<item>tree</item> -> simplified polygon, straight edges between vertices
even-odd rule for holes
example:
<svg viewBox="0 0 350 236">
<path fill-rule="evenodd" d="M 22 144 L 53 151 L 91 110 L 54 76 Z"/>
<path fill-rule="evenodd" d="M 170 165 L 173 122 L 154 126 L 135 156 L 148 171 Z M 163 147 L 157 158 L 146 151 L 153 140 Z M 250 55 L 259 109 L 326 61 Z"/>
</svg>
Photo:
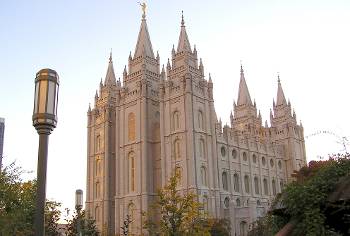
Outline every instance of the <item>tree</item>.
<svg viewBox="0 0 350 236">
<path fill-rule="evenodd" d="M 128 236 L 129 232 L 129 226 L 132 221 L 129 214 L 127 214 L 126 218 L 123 223 L 123 226 L 121 227 L 123 235 L 126 236 Z"/>
<path fill-rule="evenodd" d="M 338 216 L 338 224 L 332 224 L 331 218 L 334 218 L 333 212 L 329 212 L 330 206 L 334 208 L 334 204 L 329 201 L 329 196 L 337 191 L 336 187 L 350 179 L 350 163 L 349 154 L 345 155 L 337 155 L 333 156 L 327 161 L 310 162 L 308 166 L 304 167 L 295 175 L 296 180 L 286 186 L 281 194 L 276 199 L 273 205 L 274 211 L 273 211 L 254 225 L 250 235 L 273 235 L 289 222 L 292 226 L 292 235 L 304 235 L 308 236 L 315 235 L 346 235 L 350 233 L 350 224 L 346 227 L 344 225 L 349 216 L 345 214 L 350 211 L 350 202 L 342 201 L 345 204 L 336 206 L 337 212 L 344 212 L 343 215 Z M 253 234 L 253 232 L 261 232 L 264 230 L 270 230 L 268 234 Z"/>
<path fill-rule="evenodd" d="M 212 220 L 210 231 L 209 231 L 211 236 L 229 236 L 230 234 L 231 227 L 230 226 L 230 221 L 227 219 L 212 219 L 211 222 Z"/>
<path fill-rule="evenodd" d="M 69 236 L 76 236 L 78 233 L 78 221 L 80 221 L 81 231 L 83 236 L 98 236 L 100 235 L 96 225 L 96 221 L 87 216 L 85 210 L 81 210 L 83 211 L 75 211 L 72 219 L 66 219 L 68 225 L 66 235 Z"/>
<path fill-rule="evenodd" d="M 0 177 L 0 236 L 4 235 L 29 236 L 34 235 L 34 222 L 35 206 L 36 184 L 36 180 L 23 181 L 20 176 L 25 172 L 13 163 L 1 170 Z M 46 235 L 50 236 L 54 236 L 58 235 L 57 230 L 57 222 L 61 214 L 58 208 L 60 204 L 53 201 L 46 202 L 45 217 L 45 221 Z"/>
<path fill-rule="evenodd" d="M 197 200 L 197 195 L 189 191 L 185 191 L 181 194 L 177 189 L 178 179 L 179 181 L 179 176 L 177 173 L 170 178 L 169 183 L 157 192 L 157 198 L 149 213 L 144 213 L 145 221 L 144 227 L 148 230 L 150 235 L 174 236 L 193 235 L 210 235 L 209 230 L 210 226 L 201 210 L 202 206 Z M 154 219 L 155 213 L 159 219 Z"/>
</svg>

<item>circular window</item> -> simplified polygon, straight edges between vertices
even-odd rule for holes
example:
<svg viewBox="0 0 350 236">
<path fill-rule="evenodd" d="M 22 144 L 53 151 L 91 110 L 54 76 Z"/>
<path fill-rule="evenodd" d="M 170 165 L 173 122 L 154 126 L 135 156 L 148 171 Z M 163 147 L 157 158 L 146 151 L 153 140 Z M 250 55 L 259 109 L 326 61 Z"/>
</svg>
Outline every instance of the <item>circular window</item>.
<svg viewBox="0 0 350 236">
<path fill-rule="evenodd" d="M 257 162 L 257 158 L 255 154 L 253 154 L 253 163 L 256 163 Z"/>
<path fill-rule="evenodd" d="M 270 166 L 273 167 L 274 166 L 274 162 L 273 159 L 270 159 Z"/>
<path fill-rule="evenodd" d="M 243 160 L 246 161 L 247 161 L 247 156 L 246 152 L 243 152 Z"/>
<path fill-rule="evenodd" d="M 229 208 L 229 199 L 227 196 L 224 201 L 224 205 L 226 209 Z"/>
<path fill-rule="evenodd" d="M 279 169 L 282 169 L 282 163 L 279 159 L 278 164 Z"/>
<path fill-rule="evenodd" d="M 234 148 L 232 151 L 232 155 L 233 159 L 236 159 L 237 155 L 237 152 Z"/>
<path fill-rule="evenodd" d="M 262 160 L 262 165 L 265 165 L 266 163 L 265 157 L 263 155 Z"/>
<path fill-rule="evenodd" d="M 226 155 L 226 151 L 225 147 L 222 146 L 221 149 L 221 155 L 224 156 Z"/>
</svg>

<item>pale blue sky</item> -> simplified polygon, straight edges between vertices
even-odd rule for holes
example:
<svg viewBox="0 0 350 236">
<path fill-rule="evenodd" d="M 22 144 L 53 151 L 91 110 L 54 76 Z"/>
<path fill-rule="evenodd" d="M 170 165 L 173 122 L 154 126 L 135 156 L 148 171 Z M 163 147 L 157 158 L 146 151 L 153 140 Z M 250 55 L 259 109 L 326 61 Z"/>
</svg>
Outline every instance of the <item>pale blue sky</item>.
<svg viewBox="0 0 350 236">
<path fill-rule="evenodd" d="M 341 135 L 350 136 L 349 90 L 350 34 L 350 2 L 345 0 L 320 1 L 302 0 L 286 1 L 280 0 L 248 1 L 221 0 L 211 1 L 172 1 L 157 0 L 148 2 L 147 20 L 154 51 L 159 50 L 161 62 L 165 63 L 171 52 L 172 44 L 177 44 L 182 10 L 184 10 L 185 20 L 191 45 L 196 44 L 199 56 L 203 58 L 205 73 L 211 72 L 214 85 L 214 96 L 217 114 L 224 122 L 228 122 L 233 100 L 237 98 L 240 60 L 242 59 L 251 96 L 255 98 L 264 120 L 269 118 L 269 111 L 277 91 L 277 72 L 280 72 L 284 92 L 296 110 L 297 118 L 302 120 L 306 136 L 317 130 L 331 130 Z M 50 137 L 47 191 L 47 196 L 63 203 L 73 209 L 75 189 L 82 188 L 85 192 L 86 164 L 86 113 L 89 102 L 92 102 L 101 77 L 105 76 L 110 48 L 113 48 L 114 65 L 117 76 L 121 76 L 130 51 L 134 51 L 141 18 L 141 12 L 136 0 L 39 1 L 1 0 L 0 7 L 0 116 L 6 119 L 4 164 L 16 161 L 27 170 L 33 170 L 35 175 L 37 160 L 38 137 L 31 123 L 35 74 L 39 69 L 47 67 L 57 70 L 61 78 L 58 115 L 58 126 Z M 341 146 L 331 137 L 321 136 L 307 139 L 307 152 L 309 161 L 319 155 L 341 151 Z"/>
</svg>

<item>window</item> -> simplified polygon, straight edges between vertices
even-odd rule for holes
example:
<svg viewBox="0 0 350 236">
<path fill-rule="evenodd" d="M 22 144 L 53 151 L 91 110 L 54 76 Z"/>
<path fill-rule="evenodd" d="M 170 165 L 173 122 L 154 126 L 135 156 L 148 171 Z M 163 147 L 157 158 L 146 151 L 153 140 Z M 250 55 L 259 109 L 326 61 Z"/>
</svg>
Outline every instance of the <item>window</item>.
<svg viewBox="0 0 350 236">
<path fill-rule="evenodd" d="M 266 160 L 264 156 L 262 158 L 262 165 L 265 166 L 266 162 Z"/>
<path fill-rule="evenodd" d="M 237 173 L 235 173 L 234 176 L 234 190 L 235 192 L 239 192 L 239 177 Z"/>
<path fill-rule="evenodd" d="M 100 151 L 101 147 L 101 138 L 99 134 L 96 136 L 96 144 L 95 142 L 96 148 L 96 152 Z"/>
<path fill-rule="evenodd" d="M 133 113 L 129 113 L 128 118 L 128 141 L 134 141 L 135 139 L 135 114 Z"/>
<path fill-rule="evenodd" d="M 255 191 L 256 194 L 259 194 L 259 181 L 257 177 L 254 177 L 254 181 Z"/>
<path fill-rule="evenodd" d="M 247 156 L 246 152 L 243 152 L 243 160 L 246 161 L 247 161 Z"/>
<path fill-rule="evenodd" d="M 178 130 L 180 127 L 180 113 L 177 111 L 176 110 L 173 114 L 172 121 L 173 119 L 172 126 L 173 130 Z"/>
<path fill-rule="evenodd" d="M 241 206 L 241 202 L 239 198 L 237 198 L 236 201 L 236 206 L 239 207 Z"/>
<path fill-rule="evenodd" d="M 203 208 L 205 213 L 208 213 L 209 208 L 208 203 L 208 198 L 205 194 L 203 197 Z"/>
<path fill-rule="evenodd" d="M 282 169 L 282 163 L 280 159 L 278 162 L 278 165 L 279 169 Z"/>
<path fill-rule="evenodd" d="M 98 222 L 100 221 L 100 211 L 99 206 L 96 206 L 95 209 L 95 221 Z"/>
<path fill-rule="evenodd" d="M 180 140 L 178 139 L 177 138 L 174 142 L 174 158 L 176 159 L 180 159 Z"/>
<path fill-rule="evenodd" d="M 273 167 L 274 166 L 274 162 L 273 159 L 270 159 L 270 166 Z"/>
<path fill-rule="evenodd" d="M 232 155 L 233 159 L 236 159 L 237 155 L 237 152 L 234 148 L 232 151 Z"/>
<path fill-rule="evenodd" d="M 222 146 L 221 149 L 221 154 L 224 158 L 226 154 L 226 150 L 224 146 Z"/>
<path fill-rule="evenodd" d="M 257 162 L 257 158 L 255 154 L 253 154 L 253 163 L 256 163 Z"/>
<path fill-rule="evenodd" d="M 261 201 L 259 200 L 257 200 L 257 206 L 261 206 Z"/>
<path fill-rule="evenodd" d="M 95 198 L 100 198 L 100 190 L 101 192 L 100 188 L 100 184 L 98 180 L 95 184 Z"/>
<path fill-rule="evenodd" d="M 203 186 L 207 186 L 207 180 L 206 173 L 206 169 L 203 165 L 201 168 L 200 174 L 201 172 L 201 178 L 202 184 Z"/>
<path fill-rule="evenodd" d="M 182 186 L 182 171 L 180 166 L 176 166 L 175 171 L 175 173 L 178 177 L 178 186 Z"/>
<path fill-rule="evenodd" d="M 227 173 L 224 171 L 222 174 L 222 181 L 223 189 L 227 191 L 228 191 L 228 182 Z"/>
<path fill-rule="evenodd" d="M 247 236 L 247 228 L 248 230 L 247 222 L 243 221 L 240 223 L 240 234 L 238 235 L 243 236 Z"/>
<path fill-rule="evenodd" d="M 100 158 L 98 158 L 96 159 L 95 174 L 96 176 L 100 176 L 101 174 L 101 162 Z"/>
<path fill-rule="evenodd" d="M 282 178 L 280 181 L 280 192 L 282 192 L 284 185 Z"/>
<path fill-rule="evenodd" d="M 199 110 L 198 113 L 198 128 L 201 130 L 203 130 L 203 116 L 202 111 Z"/>
<path fill-rule="evenodd" d="M 225 209 L 228 209 L 229 207 L 229 199 L 227 196 L 224 200 L 224 205 Z"/>
<path fill-rule="evenodd" d="M 136 170 L 135 161 L 135 157 L 134 152 L 130 152 L 128 156 L 128 181 L 128 188 L 129 192 L 134 192 L 135 190 L 135 175 L 136 173 L 135 168 Z"/>
<path fill-rule="evenodd" d="M 245 190 L 247 194 L 248 193 L 250 192 L 249 182 L 249 178 L 246 174 L 244 177 Z"/>
<path fill-rule="evenodd" d="M 270 194 L 268 192 L 268 183 L 266 178 L 265 177 L 263 181 L 264 189 L 264 194 L 266 195 Z"/>
<path fill-rule="evenodd" d="M 273 195 L 276 195 L 276 183 L 274 179 L 272 181 L 272 189 Z"/>
<path fill-rule="evenodd" d="M 205 140 L 201 139 L 199 141 L 199 154 L 201 158 L 204 158 L 205 156 L 205 148 L 204 141 Z"/>
</svg>

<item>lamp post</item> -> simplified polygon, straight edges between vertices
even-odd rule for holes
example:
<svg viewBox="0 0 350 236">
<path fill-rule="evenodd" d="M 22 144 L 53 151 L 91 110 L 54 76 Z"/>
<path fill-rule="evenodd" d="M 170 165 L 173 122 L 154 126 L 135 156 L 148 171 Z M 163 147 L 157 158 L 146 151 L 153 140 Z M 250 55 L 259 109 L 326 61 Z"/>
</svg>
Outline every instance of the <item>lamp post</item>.
<svg viewBox="0 0 350 236">
<path fill-rule="evenodd" d="M 76 189 L 75 200 L 75 207 L 77 211 L 77 230 L 78 234 L 76 235 L 80 236 L 82 235 L 81 228 L 81 211 L 83 204 L 83 191 L 79 189 L 77 191 Z"/>
<path fill-rule="evenodd" d="M 56 127 L 57 121 L 57 107 L 59 83 L 59 77 L 56 71 L 49 69 L 42 69 L 36 74 L 35 83 L 34 108 L 32 118 L 33 124 L 39 135 L 38 165 L 37 170 L 37 187 L 36 202 L 35 225 L 35 236 L 45 236 L 45 229 L 44 227 L 45 223 L 44 215 L 46 195 L 46 178 L 48 146 L 48 139 L 51 132 Z"/>
</svg>

